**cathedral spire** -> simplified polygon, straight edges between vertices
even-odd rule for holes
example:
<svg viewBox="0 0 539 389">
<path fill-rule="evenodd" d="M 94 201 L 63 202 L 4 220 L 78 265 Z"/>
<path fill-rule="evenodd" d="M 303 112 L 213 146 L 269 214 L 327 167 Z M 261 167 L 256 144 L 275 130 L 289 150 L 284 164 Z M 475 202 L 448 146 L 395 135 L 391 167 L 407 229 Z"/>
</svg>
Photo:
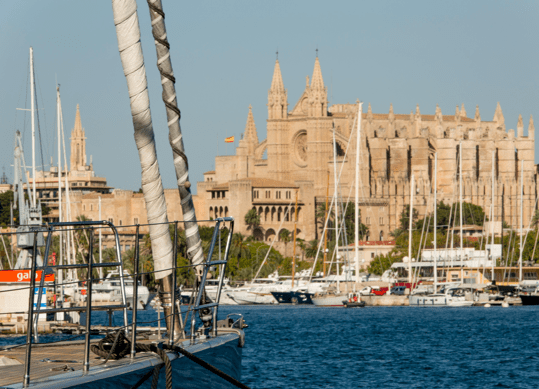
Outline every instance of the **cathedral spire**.
<svg viewBox="0 0 539 389">
<path fill-rule="evenodd" d="M 319 60 L 317 55 L 315 62 L 311 83 L 311 89 L 316 90 L 324 90 L 324 84 L 320 65 Z"/>
<path fill-rule="evenodd" d="M 480 124 L 481 122 L 481 118 L 479 108 L 477 104 L 476 106 L 475 115 L 474 119 L 476 122 L 476 123 Z"/>
<path fill-rule="evenodd" d="M 284 92 L 284 85 L 280 68 L 280 65 L 278 59 L 277 59 L 275 63 L 274 72 L 272 81 L 270 91 L 280 93 Z"/>
<path fill-rule="evenodd" d="M 498 101 L 494 116 L 493 121 L 497 123 L 498 127 L 504 130 L 505 130 L 505 123 L 504 118 L 501 107 L 499 102 Z"/>
<path fill-rule="evenodd" d="M 391 121 L 391 122 L 395 120 L 394 110 L 393 107 L 392 103 L 390 103 L 390 107 L 388 117 L 389 121 Z"/>
<path fill-rule="evenodd" d="M 274 72 L 272 81 L 270 89 L 268 93 L 268 119 L 283 119 L 287 118 L 288 111 L 287 92 L 284 86 L 280 66 L 278 59 L 275 62 Z"/>
<path fill-rule="evenodd" d="M 83 130 L 82 126 L 81 121 L 80 113 L 79 104 L 77 104 L 76 111 L 76 115 L 74 128 L 73 130 L 74 134 L 78 135 L 82 134 Z"/>
<path fill-rule="evenodd" d="M 252 107 L 253 106 L 249 105 L 249 109 L 246 126 L 244 134 L 244 139 L 248 141 L 253 142 L 257 145 L 258 145 L 259 141 L 258 139 L 256 127 L 252 112 Z"/>
<path fill-rule="evenodd" d="M 77 103 L 77 108 L 75 122 L 74 127 L 71 133 L 71 146 L 70 167 L 72 171 L 84 170 L 86 166 L 86 147 L 85 140 L 86 142 L 85 132 L 82 126 L 79 106 Z"/>
<path fill-rule="evenodd" d="M 530 115 L 530 118 L 528 130 L 528 138 L 532 140 L 534 139 L 534 130 L 535 132 L 533 117 L 534 116 Z"/>
<path fill-rule="evenodd" d="M 519 138 L 523 137 L 523 128 L 524 128 L 522 116 L 520 113 L 519 116 L 517 126 L 517 138 Z"/>
<path fill-rule="evenodd" d="M 463 102 L 460 110 L 460 116 L 464 118 L 468 117 L 467 116 L 466 110 L 465 109 L 464 104 Z"/>
<path fill-rule="evenodd" d="M 309 97 L 310 109 L 309 116 L 316 117 L 326 117 L 328 113 L 327 112 L 328 101 L 327 98 L 327 89 L 324 85 L 321 69 L 318 56 L 316 58 L 310 87 L 306 88 Z"/>
</svg>

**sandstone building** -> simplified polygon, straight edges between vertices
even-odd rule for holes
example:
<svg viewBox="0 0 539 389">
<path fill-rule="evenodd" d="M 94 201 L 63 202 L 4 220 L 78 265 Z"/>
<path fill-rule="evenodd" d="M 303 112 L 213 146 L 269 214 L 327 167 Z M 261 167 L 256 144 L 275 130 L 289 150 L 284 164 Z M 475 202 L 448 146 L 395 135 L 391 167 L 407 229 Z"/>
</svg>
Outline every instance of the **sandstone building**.
<svg viewBox="0 0 539 389">
<path fill-rule="evenodd" d="M 82 126 L 79 105 L 77 105 L 75 123 L 71 133 L 71 139 L 70 167 L 62 166 L 62 171 L 59 175 L 58 166 L 51 166 L 50 171 L 36 171 L 36 194 L 41 203 L 51 208 L 51 212 L 43 219 L 48 222 L 57 221 L 59 217 L 58 204 L 58 179 L 61 178 L 62 191 L 64 191 L 66 186 L 66 177 L 72 195 L 77 194 L 97 193 L 104 194 L 109 193 L 111 188 L 107 186 L 106 178 L 96 176 L 93 167 L 92 160 L 88 165 L 86 151 L 86 138 L 85 131 Z M 34 180 L 28 174 L 28 181 L 31 187 Z M 73 209 L 74 215 L 78 215 L 77 209 Z"/>
<path fill-rule="evenodd" d="M 516 131 L 506 129 L 504 117 L 499 104 L 491 121 L 482 120 L 478 106 L 470 118 L 464 106 L 457 106 L 454 114 L 444 115 L 437 105 L 434 115 L 421 113 L 419 106 L 408 114 L 395 113 L 391 104 L 388 113 L 373 113 L 369 104 L 361 117 L 360 161 L 360 203 L 362 220 L 370 229 L 368 240 L 388 240 L 390 232 L 398 228 L 400 214 L 410 201 L 410 185 L 412 173 L 415 179 L 414 205 L 421 216 L 432 211 L 432 193 L 434 178 L 434 156 L 437 152 L 438 201 L 453 203 L 458 201 L 459 148 L 462 149 L 463 200 L 482 206 L 488 214 L 491 205 L 492 169 L 495 177 L 494 221 L 504 221 L 515 228 L 520 224 L 520 179 L 524 179 L 524 226 L 528 224 L 534 212 L 537 192 L 534 158 L 534 125 L 531 117 L 525 136 L 523 119 L 519 117 Z M 319 232 L 315 225 L 315 208 L 325 202 L 329 182 L 330 197 L 334 189 L 334 136 L 336 141 L 336 169 L 342 172 L 339 188 L 340 201 L 354 200 L 354 190 L 357 130 L 352 132 L 358 118 L 358 104 L 329 104 L 320 64 L 316 57 L 312 79 L 308 77 L 303 94 L 290 110 L 287 93 L 283 83 L 280 66 L 277 59 L 268 96 L 267 139 L 259 139 L 250 106 L 245 131 L 234 155 L 215 157 L 216 170 L 204 173 L 204 182 L 199 182 L 196 202 L 198 219 L 207 219 L 228 215 L 235 216 L 241 232 L 248 233 L 243 218 L 249 209 L 256 209 L 263 221 L 255 236 L 266 240 L 279 235 L 279 229 L 293 230 L 293 221 L 278 216 L 294 205 L 295 192 L 298 191 L 300 213 L 298 225 L 300 237 L 308 240 L 316 238 Z M 525 177 L 519 176 L 522 165 Z"/>
</svg>

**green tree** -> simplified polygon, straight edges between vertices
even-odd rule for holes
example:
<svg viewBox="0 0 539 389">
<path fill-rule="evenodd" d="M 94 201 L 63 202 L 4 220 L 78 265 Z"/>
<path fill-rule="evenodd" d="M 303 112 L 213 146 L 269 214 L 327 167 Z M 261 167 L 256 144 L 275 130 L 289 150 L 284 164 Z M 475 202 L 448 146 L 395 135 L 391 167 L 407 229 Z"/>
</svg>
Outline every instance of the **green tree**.
<svg viewBox="0 0 539 389">
<path fill-rule="evenodd" d="M 14 199 L 14 195 L 13 191 L 7 191 L 0 194 L 0 226 L 7 226 L 11 224 L 10 217 L 11 210 L 10 207 Z M 13 213 L 14 219 L 13 224 L 18 225 L 19 223 L 19 216 L 18 201 L 17 204 L 13 203 L 14 208 Z M 45 216 L 49 214 L 51 210 L 50 208 L 43 204 L 41 205 L 42 211 L 42 215 Z M 25 200 L 28 201 L 28 196 L 26 191 L 25 194 Z"/>
<path fill-rule="evenodd" d="M 251 255 L 248 242 L 247 242 L 245 237 L 240 233 L 234 233 L 232 237 L 230 253 L 231 256 L 240 259 L 246 259 L 244 258 L 250 259 Z"/>
<path fill-rule="evenodd" d="M 256 227 L 260 226 L 260 217 L 256 211 L 255 209 L 250 209 L 246 214 L 244 218 L 245 223 L 248 227 L 248 229 L 252 231 L 253 235 Z"/>
<path fill-rule="evenodd" d="M 287 244 L 291 241 L 291 235 L 292 235 L 290 231 L 286 229 L 282 229 L 279 233 L 279 240 L 285 243 L 285 253 L 286 251 Z"/>
<path fill-rule="evenodd" d="M 409 205 L 404 207 L 403 211 L 401 213 L 399 220 L 399 227 L 398 229 L 402 231 L 408 231 L 409 229 L 410 217 L 410 207 Z M 418 219 L 418 212 L 416 208 L 413 208 L 412 229 L 416 229 L 414 224 Z"/>
<path fill-rule="evenodd" d="M 319 241 L 315 239 L 316 240 L 311 240 L 308 244 L 305 251 L 305 256 L 308 258 L 315 258 L 316 255 L 318 251 Z"/>
<path fill-rule="evenodd" d="M 536 230 L 539 223 L 539 210 L 536 210 L 532 219 L 531 224 Z"/>
</svg>

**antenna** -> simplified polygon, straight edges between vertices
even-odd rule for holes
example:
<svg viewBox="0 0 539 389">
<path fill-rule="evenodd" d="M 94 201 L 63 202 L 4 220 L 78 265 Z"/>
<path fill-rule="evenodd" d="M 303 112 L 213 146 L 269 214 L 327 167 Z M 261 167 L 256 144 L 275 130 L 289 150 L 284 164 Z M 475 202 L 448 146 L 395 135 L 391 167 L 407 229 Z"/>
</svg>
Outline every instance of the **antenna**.
<svg viewBox="0 0 539 389">
<path fill-rule="evenodd" d="M 278 49 L 277 47 L 276 54 L 276 60 L 278 60 L 278 56 L 279 52 L 278 53 Z"/>
<path fill-rule="evenodd" d="M 318 58 L 318 53 L 319 49 L 318 51 L 318 46 L 317 44 L 316 51 L 316 58 Z"/>
</svg>

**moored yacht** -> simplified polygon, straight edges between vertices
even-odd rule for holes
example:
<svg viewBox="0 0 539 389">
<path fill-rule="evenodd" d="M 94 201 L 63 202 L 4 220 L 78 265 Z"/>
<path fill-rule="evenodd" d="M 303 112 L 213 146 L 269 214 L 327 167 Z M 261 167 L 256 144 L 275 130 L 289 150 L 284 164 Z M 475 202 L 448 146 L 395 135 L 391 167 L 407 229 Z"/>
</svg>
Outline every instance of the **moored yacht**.
<svg viewBox="0 0 539 389">
<path fill-rule="evenodd" d="M 120 275 L 118 271 L 114 271 L 109 273 L 108 273 L 105 279 L 93 285 L 92 302 L 95 303 L 103 302 L 108 304 L 113 303 L 121 304 L 122 300 L 122 293 L 121 288 Z M 146 286 L 141 285 L 140 281 L 137 281 L 138 285 L 137 308 L 140 309 L 146 309 L 150 301 L 151 297 L 149 290 Z M 127 271 L 124 271 L 123 275 L 125 286 L 125 293 L 128 305 L 132 308 L 134 304 L 133 300 L 134 296 L 134 281 Z"/>
<path fill-rule="evenodd" d="M 435 306 L 458 307 L 463 307 L 472 306 L 474 303 L 474 290 L 469 286 L 463 286 L 459 285 L 444 285 L 438 293 L 428 294 L 429 295 L 415 294 L 410 295 L 409 300 L 409 306 Z"/>
</svg>

